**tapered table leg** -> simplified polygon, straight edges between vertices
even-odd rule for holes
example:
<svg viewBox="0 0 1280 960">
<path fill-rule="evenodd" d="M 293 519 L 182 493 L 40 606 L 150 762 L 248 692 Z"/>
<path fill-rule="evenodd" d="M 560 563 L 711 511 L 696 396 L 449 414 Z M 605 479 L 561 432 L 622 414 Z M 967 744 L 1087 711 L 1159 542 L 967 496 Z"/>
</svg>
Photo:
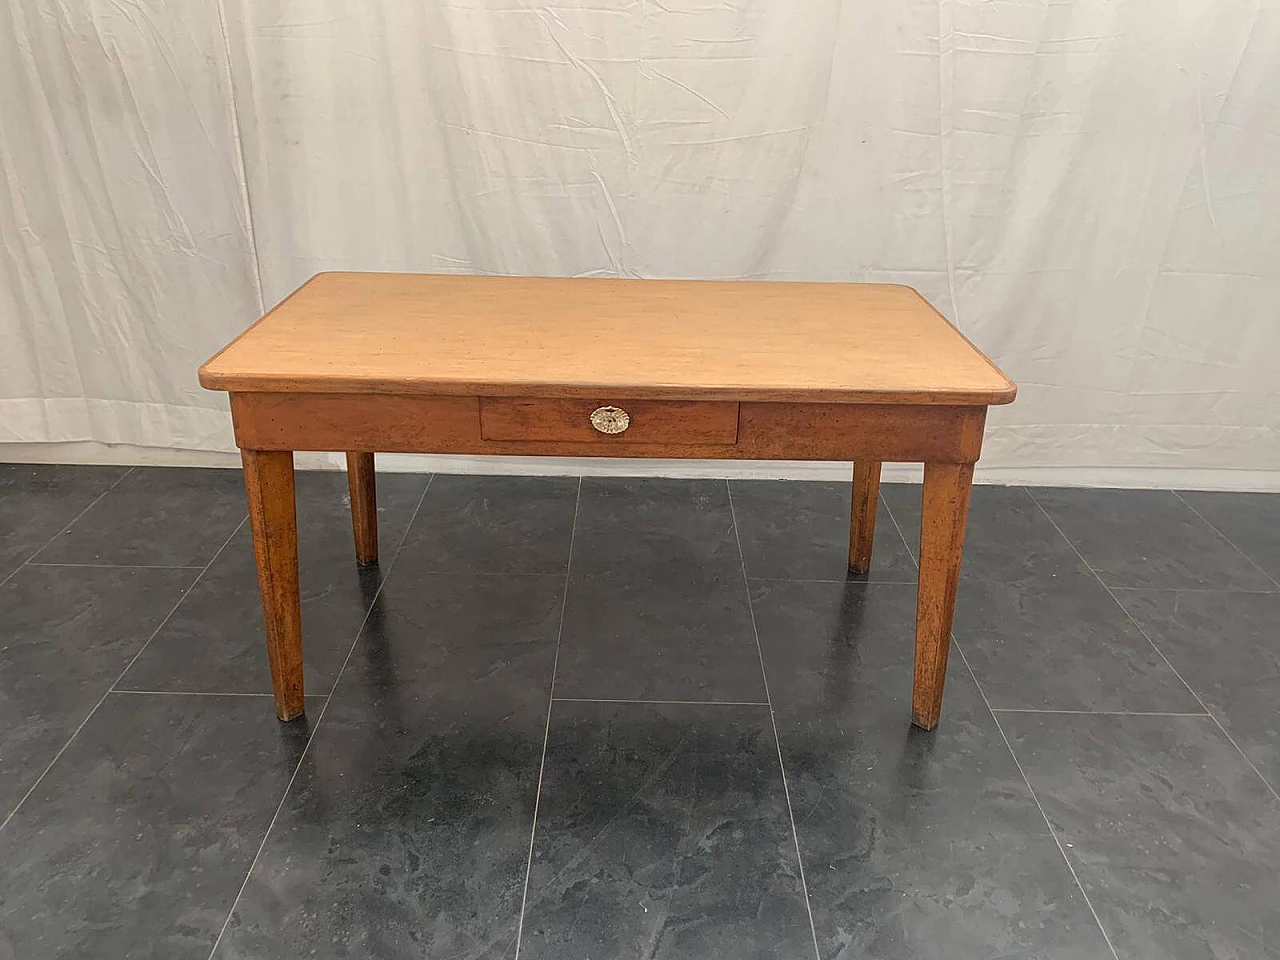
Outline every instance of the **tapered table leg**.
<svg viewBox="0 0 1280 960">
<path fill-rule="evenodd" d="M 361 566 L 378 562 L 378 534 L 374 456 L 373 452 L 347 452 L 346 456 L 352 519 L 357 561 Z"/>
<path fill-rule="evenodd" d="M 917 726 L 930 731 L 936 727 L 940 715 L 973 471 L 973 464 L 926 463 L 924 474 L 912 718 Z"/>
<path fill-rule="evenodd" d="M 268 653 L 277 713 L 280 720 L 289 721 L 304 714 L 304 694 L 293 454 L 286 451 L 259 451 L 241 450 L 265 624 Z"/>
<path fill-rule="evenodd" d="M 877 512 L 881 467 L 879 462 L 858 461 L 854 464 L 848 569 L 853 574 L 866 574 L 870 570 Z"/>
</svg>

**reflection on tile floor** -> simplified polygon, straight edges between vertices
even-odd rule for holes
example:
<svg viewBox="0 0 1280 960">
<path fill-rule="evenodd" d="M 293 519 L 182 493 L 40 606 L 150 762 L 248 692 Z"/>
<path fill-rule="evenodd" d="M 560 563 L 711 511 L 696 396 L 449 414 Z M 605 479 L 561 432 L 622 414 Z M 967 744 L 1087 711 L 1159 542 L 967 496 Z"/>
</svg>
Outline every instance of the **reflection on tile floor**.
<svg viewBox="0 0 1280 960">
<path fill-rule="evenodd" d="M 352 561 L 345 481 L 341 474 L 298 474 L 308 718 L 285 726 L 274 721 L 239 474 L 202 470 L 0 466 L 0 957 L 743 958 L 1246 958 L 1275 956 L 1280 934 L 1280 496 L 987 487 L 975 489 L 942 726 L 929 735 L 908 726 L 919 487 L 884 484 L 872 574 L 846 577 L 848 484 L 384 475 L 379 478 L 382 566 L 360 571 Z"/>
</svg>

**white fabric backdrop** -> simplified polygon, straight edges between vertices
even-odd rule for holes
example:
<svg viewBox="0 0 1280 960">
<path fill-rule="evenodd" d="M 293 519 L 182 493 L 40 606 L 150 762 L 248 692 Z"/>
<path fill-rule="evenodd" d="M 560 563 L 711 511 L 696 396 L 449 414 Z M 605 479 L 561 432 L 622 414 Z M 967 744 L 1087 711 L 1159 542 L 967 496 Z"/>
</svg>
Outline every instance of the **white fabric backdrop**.
<svg viewBox="0 0 1280 960">
<path fill-rule="evenodd" d="M 1280 0 L 807 0 L 547 0 L 230 0 L 217 4 L 130 0 L 13 0 L 0 16 L 0 443 L 89 440 L 200 450 L 232 449 L 224 398 L 199 390 L 193 372 L 209 353 L 313 272 L 329 268 L 514 273 L 899 281 L 917 285 L 1022 385 L 1018 403 L 993 412 L 984 463 L 999 466 L 1280 469 Z"/>
</svg>

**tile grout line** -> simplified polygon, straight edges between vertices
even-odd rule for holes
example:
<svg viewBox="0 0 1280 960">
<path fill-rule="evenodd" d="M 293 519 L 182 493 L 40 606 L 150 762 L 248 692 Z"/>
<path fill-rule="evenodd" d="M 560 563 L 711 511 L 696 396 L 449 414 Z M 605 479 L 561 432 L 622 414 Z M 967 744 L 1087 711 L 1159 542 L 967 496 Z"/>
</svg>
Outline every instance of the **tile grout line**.
<svg viewBox="0 0 1280 960">
<path fill-rule="evenodd" d="M 204 567 L 181 592 L 178 598 L 146 640 L 72 733 L 54 755 L 44 769 L 0 824 L 0 832 L 4 829 L 85 726 L 111 694 L 137 660 L 163 628 L 213 563 L 230 542 L 247 518 L 246 514 Z"/>
<path fill-rule="evenodd" d="M 1169 490 L 1173 495 L 1197 517 L 1234 549 L 1275 586 L 1280 589 L 1280 582 L 1261 566 L 1231 539 L 1187 501 L 1181 495 L 1177 490 Z"/>
<path fill-rule="evenodd" d="M 479 577 L 512 578 L 522 577 L 535 578 L 560 578 L 565 576 L 559 572 L 517 571 L 469 570 L 439 570 L 423 569 L 423 573 L 431 578 L 452 577 Z"/>
<path fill-rule="evenodd" d="M 1179 587 L 1153 587 L 1149 586 L 1135 587 L 1128 587 L 1112 586 L 1107 589 L 1124 593 L 1204 593 L 1242 595 L 1268 595 L 1275 594 L 1277 590 L 1267 589 L 1260 590 L 1233 588 Z"/>
<path fill-rule="evenodd" d="M 1137 621 L 1108 585 L 1082 555 L 1074 543 L 1068 538 L 1042 504 L 1028 489 L 1023 489 L 1066 542 L 1070 545 L 1077 556 L 1134 626 L 1144 637 L 1157 654 L 1200 705 L 1205 714 L 1212 720 L 1222 734 L 1276 799 L 1280 803 L 1280 792 L 1261 772 L 1226 729 L 1216 715 L 1210 711 L 1201 696 L 1191 686 L 1154 641 L 1142 624 Z"/>
<path fill-rule="evenodd" d="M 96 497 L 59 531 L 51 536 L 34 551 L 20 564 L 0 581 L 0 586 L 4 585 L 22 569 L 31 564 L 33 560 L 57 538 L 65 533 L 91 509 L 134 471 L 136 467 L 130 466 L 126 471 Z M 0 824 L 0 829 L 4 828 Z"/>
<path fill-rule="evenodd" d="M 272 693 L 250 692 L 210 691 L 158 690 L 136 689 L 117 689 L 109 691 L 112 695 L 167 696 L 183 696 L 234 697 L 274 697 Z M 318 695 L 307 695 L 313 698 Z"/>
<path fill-rule="evenodd" d="M 60 568 L 118 569 L 128 570 L 133 569 L 193 570 L 203 570 L 204 567 L 197 565 L 141 564 L 123 563 L 119 564 L 101 563 L 79 563 L 45 562 L 31 560 L 26 562 L 26 566 Z"/>
<path fill-rule="evenodd" d="M 633 704 L 682 705 L 713 706 L 768 706 L 768 702 L 762 701 L 684 700 L 655 700 L 633 699 L 598 698 L 554 697 L 555 702 L 604 703 Z"/>
<path fill-rule="evenodd" d="M 530 837 L 520 909 L 517 925 L 514 960 L 519 960 L 522 943 L 523 929 L 536 835 L 543 779 L 552 713 L 556 699 L 554 691 L 569 587 L 572 557 L 581 498 L 582 476 L 579 474 L 571 534 L 567 557 L 559 625 L 557 633 L 547 713 L 544 730 L 544 739 L 541 752 Z"/>
<path fill-rule="evenodd" d="M 1041 714 L 1060 715 L 1111 716 L 1186 717 L 1206 717 L 1211 716 L 1208 712 L 1148 711 L 1085 710 L 1059 709 L 1029 708 L 996 708 L 991 708 L 993 713 Z"/>
<path fill-rule="evenodd" d="M 1118 954 L 1078 875 L 1053 827 L 1012 746 L 995 711 L 955 635 L 953 629 L 951 640 L 992 719 L 1032 799 L 1043 818 L 1050 835 L 1054 841 L 1071 875 L 1112 954 L 1113 960 L 1119 960 Z M 885 505 L 902 541 L 907 542 L 886 500 Z M 908 552 L 918 569 L 918 562 L 909 544 L 907 544 Z"/>
<path fill-rule="evenodd" d="M 902 531 L 900 526 L 887 500 L 881 494 L 879 502 L 883 503 L 886 511 L 897 532 L 900 539 L 906 549 L 914 567 L 918 570 L 918 561 L 915 554 Z"/>
<path fill-rule="evenodd" d="M 952 641 L 987 708 L 1007 749 L 1035 804 L 1045 822 L 1046 826 L 1101 933 L 1114 959 L 1119 960 L 1117 951 L 1077 873 L 1074 866 L 1066 853 L 1066 849 L 1036 793 L 995 711 L 991 706 L 988 699 L 961 646 L 955 639 L 953 634 Z"/>
<path fill-rule="evenodd" d="M 382 591 L 389 579 L 402 548 L 436 475 L 429 475 L 426 485 L 398 543 L 386 572 L 382 577 L 340 668 L 335 675 L 333 683 L 322 705 L 297 762 L 263 835 L 262 839 L 233 901 L 210 951 L 209 960 L 213 958 L 227 929 L 255 868 L 266 846 L 271 833 L 289 795 L 307 754 L 315 738 L 344 671 L 375 608 Z"/>
<path fill-rule="evenodd" d="M 915 586 L 917 581 L 857 580 L 851 580 L 847 577 L 843 579 L 793 578 L 772 577 L 774 578 L 748 577 L 748 581 L 752 583 L 814 583 L 837 584 L 854 583 L 859 584 L 892 585 L 896 586 L 901 585 Z"/>
<path fill-rule="evenodd" d="M 793 839 L 802 891 L 809 923 L 815 960 L 821 960 L 821 952 L 818 945 L 817 936 L 798 837 L 798 831 L 795 820 L 771 695 L 769 689 L 764 659 L 754 612 L 750 582 L 747 573 L 732 494 L 731 484 L 726 478 L 725 485 L 729 503 L 734 534 L 739 552 L 744 588 L 761 670 L 761 675 L 779 763 L 779 767 Z"/>
<path fill-rule="evenodd" d="M 132 658 L 107 691 L 108 695 L 116 691 L 120 683 L 134 664 L 148 648 L 151 643 L 181 604 L 201 580 L 248 520 L 247 512 L 235 528 L 200 572 L 184 590 L 178 601 L 166 616 L 162 622 Z"/>
</svg>

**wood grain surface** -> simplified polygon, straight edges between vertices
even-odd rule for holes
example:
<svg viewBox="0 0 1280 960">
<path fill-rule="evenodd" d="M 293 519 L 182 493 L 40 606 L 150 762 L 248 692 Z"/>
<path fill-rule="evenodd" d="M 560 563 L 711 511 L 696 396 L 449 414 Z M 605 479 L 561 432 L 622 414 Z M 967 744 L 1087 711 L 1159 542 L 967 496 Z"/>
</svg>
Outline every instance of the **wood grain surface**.
<svg viewBox="0 0 1280 960">
<path fill-rule="evenodd" d="M 853 471 L 848 569 L 853 574 L 864 575 L 870 572 L 878 505 L 881 470 L 881 462 L 864 460 L 856 461 Z"/>
<path fill-rule="evenodd" d="M 356 555 L 358 564 L 365 565 L 376 563 L 378 559 L 378 528 L 376 498 L 375 455 L 371 452 L 346 451 L 349 492 Z"/>
<path fill-rule="evenodd" d="M 935 729 L 940 717 L 973 473 L 973 464 L 925 463 L 924 475 L 918 585 L 912 719 L 914 724 L 926 730 Z"/>
<path fill-rule="evenodd" d="M 509 440 L 591 442 L 606 441 L 617 444 L 651 443 L 692 444 L 731 444 L 736 441 L 739 415 L 737 403 L 710 401 L 592 400 L 507 398 L 481 398 L 480 405 L 481 437 L 486 440 Z M 593 410 L 606 405 L 625 410 L 630 422 L 623 432 L 612 435 L 603 434 L 590 423 Z"/>
<path fill-rule="evenodd" d="M 614 395 L 637 399 L 725 399 L 767 401 L 998 404 L 1013 400 L 1016 387 L 912 287 L 876 284 L 530 278 L 376 273 L 323 273 L 314 277 L 200 369 L 200 382 L 207 388 L 237 391 L 354 392 L 580 398 Z"/>
<path fill-rule="evenodd" d="M 283 722 L 302 716 L 305 708 L 303 677 L 302 639 L 293 456 L 290 452 L 241 450 L 264 617 L 268 656 L 278 717 Z"/>
<path fill-rule="evenodd" d="M 232 393 L 231 405 L 238 446 L 263 450 L 365 450 L 472 455 L 740 459 L 916 461 L 973 462 L 980 456 L 986 406 L 766 403 L 740 403 L 736 442 L 632 442 L 598 433 L 584 440 L 485 439 L 480 430 L 480 398 L 298 393 Z"/>
</svg>

